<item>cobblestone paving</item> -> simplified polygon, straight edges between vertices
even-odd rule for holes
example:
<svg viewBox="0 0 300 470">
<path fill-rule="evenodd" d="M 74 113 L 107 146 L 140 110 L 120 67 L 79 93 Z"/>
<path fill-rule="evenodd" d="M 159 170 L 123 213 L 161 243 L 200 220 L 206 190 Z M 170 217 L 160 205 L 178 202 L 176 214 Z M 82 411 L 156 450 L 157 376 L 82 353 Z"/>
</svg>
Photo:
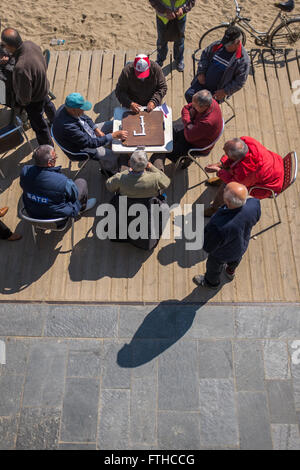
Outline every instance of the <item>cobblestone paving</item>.
<svg viewBox="0 0 300 470">
<path fill-rule="evenodd" d="M 236 306 L 228 305 L 195 305 L 165 304 L 141 306 L 98 306 L 27 304 L 0 304 L 0 338 L 6 349 L 6 364 L 0 365 L 0 449 L 244 449 L 300 449 L 300 305 L 282 304 Z"/>
</svg>

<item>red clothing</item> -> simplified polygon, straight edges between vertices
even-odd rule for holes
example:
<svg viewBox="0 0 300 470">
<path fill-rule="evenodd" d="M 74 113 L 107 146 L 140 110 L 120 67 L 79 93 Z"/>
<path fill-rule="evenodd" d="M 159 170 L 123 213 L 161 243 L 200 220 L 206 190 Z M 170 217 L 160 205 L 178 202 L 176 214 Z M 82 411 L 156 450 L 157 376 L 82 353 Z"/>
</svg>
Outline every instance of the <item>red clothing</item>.
<svg viewBox="0 0 300 470">
<path fill-rule="evenodd" d="M 226 154 L 221 158 L 222 166 L 229 169 L 222 169 L 216 173 L 226 184 L 233 181 L 244 184 L 248 189 L 253 186 L 261 186 L 272 189 L 276 193 L 280 193 L 283 185 L 284 177 L 284 171 L 283 160 L 281 156 L 267 149 L 263 145 L 253 138 L 245 136 L 240 138 L 247 144 L 249 150 L 244 158 L 236 162 L 229 159 Z M 259 199 L 270 197 L 271 193 L 265 190 L 254 190 L 251 195 Z"/>
<path fill-rule="evenodd" d="M 221 110 L 219 104 L 214 99 L 209 109 L 204 113 L 201 114 L 196 111 L 192 120 L 189 112 L 192 108 L 192 103 L 184 106 L 181 113 L 184 126 L 184 134 L 186 141 L 193 145 L 194 148 L 204 148 L 208 146 L 216 140 L 222 131 L 223 123 Z M 213 147 L 210 147 L 205 153 L 209 153 Z M 192 125 L 190 129 L 187 126 Z"/>
</svg>

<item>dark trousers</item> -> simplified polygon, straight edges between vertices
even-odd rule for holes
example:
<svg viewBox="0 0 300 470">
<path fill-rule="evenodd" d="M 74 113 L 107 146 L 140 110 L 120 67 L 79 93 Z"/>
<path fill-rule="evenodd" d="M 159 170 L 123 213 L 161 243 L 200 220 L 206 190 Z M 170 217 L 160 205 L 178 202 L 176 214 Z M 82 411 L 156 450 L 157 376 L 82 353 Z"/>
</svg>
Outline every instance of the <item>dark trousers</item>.
<svg viewBox="0 0 300 470">
<path fill-rule="evenodd" d="M 218 286 L 220 283 L 220 277 L 223 267 L 225 263 L 224 262 L 217 259 L 210 255 L 209 255 L 207 259 L 206 266 L 205 280 L 209 285 L 214 286 Z M 240 263 L 242 258 L 240 258 L 235 261 L 230 262 L 226 263 L 230 270 L 235 270 Z"/>
<path fill-rule="evenodd" d="M 157 61 L 162 63 L 166 59 L 168 51 L 168 42 L 164 40 L 165 31 L 167 26 L 156 16 L 157 30 L 158 35 L 157 42 Z M 179 40 L 174 42 L 173 52 L 174 54 L 174 60 L 178 63 L 183 61 L 184 53 L 184 36 L 186 21 L 186 14 L 182 19 L 178 21 L 179 29 L 182 36 Z"/>
<path fill-rule="evenodd" d="M 187 155 L 189 149 L 193 148 L 195 145 L 188 142 L 185 138 L 183 129 L 177 130 L 173 127 L 173 151 L 169 153 L 163 154 L 153 154 L 150 160 L 156 167 L 162 171 L 164 171 L 164 162 L 167 157 L 170 160 L 175 163 L 181 157 Z"/>
<path fill-rule="evenodd" d="M 11 230 L 1 221 L 0 222 L 0 239 L 5 240 L 9 238 L 12 234 Z"/>
<path fill-rule="evenodd" d="M 193 95 L 197 92 L 204 89 L 208 89 L 207 86 L 208 85 L 204 85 L 200 84 L 199 80 L 198 80 L 197 76 L 196 76 L 191 83 L 191 85 L 185 93 L 185 98 L 188 104 L 192 102 Z M 212 93 L 212 90 L 208 90 L 211 91 Z"/>
<path fill-rule="evenodd" d="M 88 187 L 87 182 L 86 180 L 82 178 L 79 178 L 74 181 L 74 182 L 77 187 L 78 191 L 78 197 L 79 201 L 81 204 L 81 209 L 84 209 L 86 205 L 88 197 Z"/>
<path fill-rule="evenodd" d="M 54 146 L 53 142 L 51 138 L 48 126 L 46 121 L 44 118 L 43 114 L 45 111 L 50 122 L 53 121 L 55 113 L 55 107 L 48 96 L 43 100 L 38 102 L 33 102 L 25 107 L 31 126 L 35 133 L 39 144 L 40 145 L 48 144 L 49 145 Z"/>
</svg>

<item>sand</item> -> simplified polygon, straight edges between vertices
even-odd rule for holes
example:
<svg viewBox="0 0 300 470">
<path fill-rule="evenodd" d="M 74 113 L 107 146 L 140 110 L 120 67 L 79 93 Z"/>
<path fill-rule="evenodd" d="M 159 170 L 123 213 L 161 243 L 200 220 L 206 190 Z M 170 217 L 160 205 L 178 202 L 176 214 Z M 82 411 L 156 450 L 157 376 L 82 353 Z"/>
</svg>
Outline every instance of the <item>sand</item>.
<svg viewBox="0 0 300 470">
<path fill-rule="evenodd" d="M 11 26 L 17 28 L 24 39 L 32 40 L 44 48 L 54 49 L 49 44 L 52 38 L 63 38 L 66 42 L 64 46 L 53 47 L 57 49 L 101 49 L 124 50 L 140 48 L 139 52 L 149 52 L 155 49 L 156 39 L 155 12 L 147 0 L 85 0 L 81 2 L 77 0 L 38 0 L 34 1 L 14 0 L 1 0 L 1 17 L 2 27 Z M 231 18 L 235 12 L 233 0 L 222 1 L 202 0 L 196 0 L 196 5 L 188 15 L 188 21 L 186 31 L 186 47 L 195 49 L 202 34 L 209 28 Z M 264 30 L 272 21 L 277 10 L 271 0 L 240 0 L 244 15 L 253 17 L 253 24 Z M 300 13 L 300 1 L 293 12 Z M 251 45 L 249 38 L 246 45 Z"/>
</svg>

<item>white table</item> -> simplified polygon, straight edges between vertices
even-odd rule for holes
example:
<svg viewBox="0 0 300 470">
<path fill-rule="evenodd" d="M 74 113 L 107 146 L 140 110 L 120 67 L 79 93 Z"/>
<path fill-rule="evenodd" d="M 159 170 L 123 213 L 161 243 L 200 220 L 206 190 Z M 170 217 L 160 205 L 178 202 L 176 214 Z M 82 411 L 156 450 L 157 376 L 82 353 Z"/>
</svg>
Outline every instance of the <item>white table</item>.
<svg viewBox="0 0 300 470">
<path fill-rule="evenodd" d="M 168 105 L 169 112 L 166 117 L 164 114 L 164 122 L 165 126 L 164 135 L 164 146 L 145 146 L 145 151 L 153 153 L 165 153 L 173 151 L 173 139 L 172 116 L 172 110 Z M 113 131 L 121 130 L 122 120 L 124 113 L 130 111 L 128 108 L 116 107 L 114 110 Z M 117 139 L 113 139 L 112 146 L 113 152 L 122 153 L 131 153 L 137 149 L 137 147 L 130 147 L 123 145 L 121 141 Z M 160 111 L 160 107 L 156 107 L 152 112 Z M 143 108 L 145 111 L 146 107 Z"/>
</svg>

